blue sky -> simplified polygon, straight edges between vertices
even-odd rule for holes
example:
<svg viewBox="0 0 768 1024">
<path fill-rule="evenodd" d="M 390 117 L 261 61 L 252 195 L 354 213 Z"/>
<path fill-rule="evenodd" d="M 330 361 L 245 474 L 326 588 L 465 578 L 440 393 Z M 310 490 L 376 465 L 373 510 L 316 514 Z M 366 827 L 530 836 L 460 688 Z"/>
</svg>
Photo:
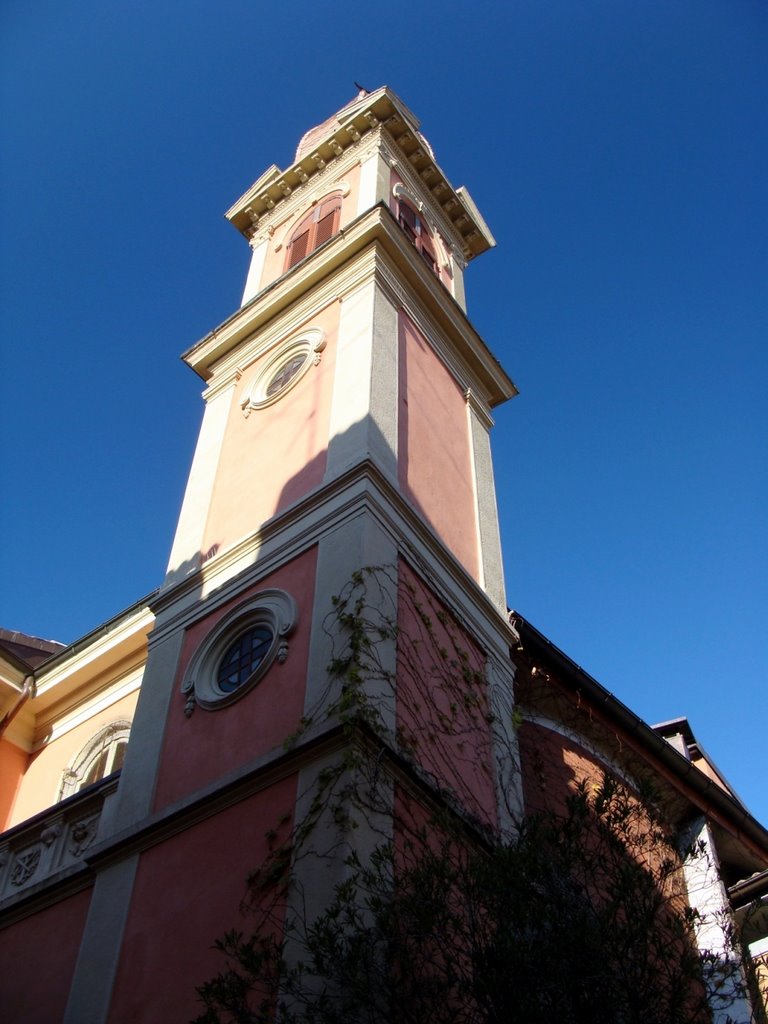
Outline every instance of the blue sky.
<svg viewBox="0 0 768 1024">
<path fill-rule="evenodd" d="M 250 253 L 222 213 L 269 164 L 289 165 L 300 135 L 353 97 L 355 79 L 371 89 L 388 83 L 416 113 L 450 181 L 468 186 L 499 245 L 469 268 L 469 316 L 520 388 L 520 396 L 497 412 L 494 447 L 509 603 L 637 713 L 652 722 L 687 714 L 701 742 L 760 820 L 768 822 L 765 780 L 768 579 L 766 445 L 768 203 L 766 130 L 768 7 L 757 0 L 529 0 L 509 3 L 261 4 L 238 0 L 145 2 L 5 0 L 0 13 L 3 146 L 0 200 L 0 321 L 5 377 L 1 423 L 4 441 L 2 626 L 70 642 L 153 589 L 162 580 L 201 414 L 200 382 L 177 357 L 238 306 Z"/>
</svg>

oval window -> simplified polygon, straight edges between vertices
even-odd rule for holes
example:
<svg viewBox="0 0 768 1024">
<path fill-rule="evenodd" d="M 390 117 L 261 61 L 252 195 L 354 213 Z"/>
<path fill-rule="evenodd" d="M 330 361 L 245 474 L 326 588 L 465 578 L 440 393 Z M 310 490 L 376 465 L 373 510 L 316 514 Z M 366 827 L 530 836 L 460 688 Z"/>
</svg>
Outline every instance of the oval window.
<svg viewBox="0 0 768 1024">
<path fill-rule="evenodd" d="M 270 398 L 274 397 L 287 387 L 297 375 L 304 365 L 310 353 L 307 350 L 296 355 L 294 355 L 281 365 L 271 378 L 265 390 L 265 397 Z"/>
<path fill-rule="evenodd" d="M 248 682 L 261 665 L 270 649 L 275 634 L 268 625 L 259 624 L 242 633 L 230 644 L 220 662 L 217 673 L 217 685 L 220 691 L 225 694 L 232 693 Z"/>
<path fill-rule="evenodd" d="M 234 704 L 259 684 L 275 661 L 284 663 L 288 650 L 288 637 L 295 624 L 297 612 L 293 598 L 281 589 L 267 588 L 226 614 L 192 656 L 180 690 L 186 697 L 184 712 L 187 718 L 198 705 L 208 711 Z"/>
<path fill-rule="evenodd" d="M 264 408 L 281 399 L 289 391 L 297 385 L 312 367 L 320 364 L 321 354 L 327 345 L 323 330 L 318 328 L 308 328 L 291 337 L 281 344 L 271 357 L 267 359 L 249 386 L 244 392 L 239 404 L 246 418 L 252 410 Z"/>
</svg>

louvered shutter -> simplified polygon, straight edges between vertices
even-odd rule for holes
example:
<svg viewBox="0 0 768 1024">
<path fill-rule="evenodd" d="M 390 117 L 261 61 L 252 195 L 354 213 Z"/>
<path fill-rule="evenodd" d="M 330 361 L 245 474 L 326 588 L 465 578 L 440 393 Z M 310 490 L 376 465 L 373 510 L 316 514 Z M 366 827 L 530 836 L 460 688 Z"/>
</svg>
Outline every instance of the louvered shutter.
<svg viewBox="0 0 768 1024">
<path fill-rule="evenodd" d="M 432 271 L 439 276 L 437 262 L 431 240 L 428 235 L 426 229 L 422 223 L 421 228 L 421 234 L 419 242 L 419 250 L 423 258 Z"/>
<path fill-rule="evenodd" d="M 341 197 L 337 195 L 320 204 L 297 225 L 288 247 L 286 269 L 290 269 L 321 245 L 337 233 L 340 219 Z"/>
<path fill-rule="evenodd" d="M 417 216 L 414 210 L 406 203 L 401 201 L 398 208 L 398 218 L 401 225 L 412 242 L 415 244 L 417 235 Z"/>
<path fill-rule="evenodd" d="M 295 265 L 306 256 L 309 250 L 310 233 L 312 225 L 306 225 L 308 226 L 291 240 L 288 264 L 289 269 Z"/>
<path fill-rule="evenodd" d="M 334 236 L 338 228 L 338 224 L 340 209 L 340 203 L 337 199 L 324 204 L 319 211 L 314 242 L 312 249 L 315 249 Z"/>
</svg>

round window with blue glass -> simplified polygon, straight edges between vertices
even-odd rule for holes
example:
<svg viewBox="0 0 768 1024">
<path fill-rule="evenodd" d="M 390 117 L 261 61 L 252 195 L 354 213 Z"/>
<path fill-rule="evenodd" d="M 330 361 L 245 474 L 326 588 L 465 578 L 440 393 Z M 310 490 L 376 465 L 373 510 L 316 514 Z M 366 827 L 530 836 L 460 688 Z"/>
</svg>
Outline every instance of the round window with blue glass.
<svg viewBox="0 0 768 1024">
<path fill-rule="evenodd" d="M 247 683 L 262 664 L 269 651 L 274 638 L 273 630 L 268 625 L 257 625 L 243 632 L 227 649 L 219 664 L 216 683 L 222 693 L 231 693 Z"/>
<path fill-rule="evenodd" d="M 197 706 L 211 711 L 229 705 L 242 698 L 262 681 L 275 663 L 282 664 L 286 659 L 289 645 L 288 639 L 295 625 L 297 612 L 293 598 L 283 590 L 269 588 L 258 593 L 223 616 L 191 658 L 180 689 L 186 698 L 183 711 L 189 717 Z"/>
</svg>

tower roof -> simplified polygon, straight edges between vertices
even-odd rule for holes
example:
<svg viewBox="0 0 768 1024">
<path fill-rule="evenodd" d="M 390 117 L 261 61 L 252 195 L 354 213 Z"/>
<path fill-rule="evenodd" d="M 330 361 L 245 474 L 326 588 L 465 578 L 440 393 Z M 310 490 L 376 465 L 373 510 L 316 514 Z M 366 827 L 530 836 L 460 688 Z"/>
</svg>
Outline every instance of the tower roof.
<svg viewBox="0 0 768 1024">
<path fill-rule="evenodd" d="M 297 148 L 295 156 L 295 162 L 299 162 L 304 157 L 311 153 L 314 149 L 327 135 L 332 133 L 338 126 L 344 124 L 344 119 L 353 116 L 356 110 L 360 109 L 364 105 L 370 93 L 366 89 L 361 89 L 358 94 L 338 111 L 323 122 L 307 131 L 302 137 Z"/>
</svg>

